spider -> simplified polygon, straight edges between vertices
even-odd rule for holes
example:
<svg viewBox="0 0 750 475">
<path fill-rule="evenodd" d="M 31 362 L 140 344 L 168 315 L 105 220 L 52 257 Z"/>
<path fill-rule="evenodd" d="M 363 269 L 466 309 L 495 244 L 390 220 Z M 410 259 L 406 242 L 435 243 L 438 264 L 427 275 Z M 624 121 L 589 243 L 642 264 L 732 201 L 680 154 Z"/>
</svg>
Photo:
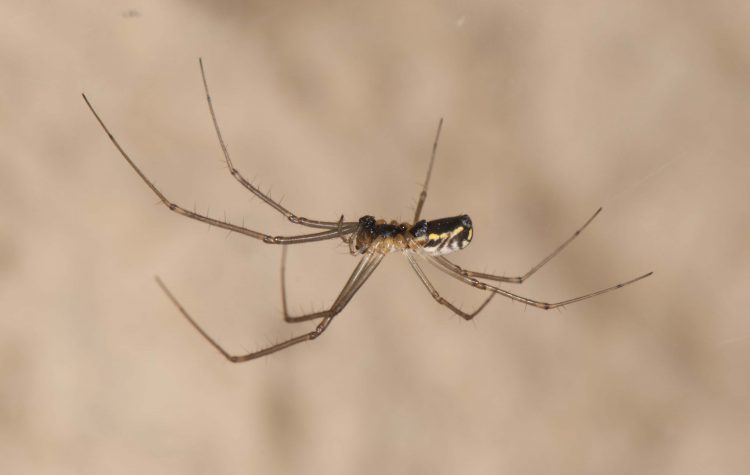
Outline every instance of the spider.
<svg viewBox="0 0 750 475">
<path fill-rule="evenodd" d="M 290 236 L 274 236 L 191 211 L 169 200 L 138 167 L 125 151 L 109 130 L 84 94 L 84 101 L 117 150 L 143 181 L 169 210 L 192 219 L 255 238 L 267 244 L 282 245 L 281 276 L 281 289 L 284 320 L 290 322 L 321 320 L 314 330 L 250 353 L 239 355 L 232 355 L 221 346 L 196 322 L 159 277 L 155 277 L 158 284 L 188 322 L 217 350 L 228 360 L 235 363 L 253 360 L 318 337 L 325 332 L 337 314 L 342 311 L 375 270 L 387 253 L 399 252 L 404 255 L 424 286 L 435 300 L 466 320 L 471 320 L 488 305 L 494 296 L 498 294 L 513 300 L 546 310 L 585 300 L 625 286 L 650 276 L 650 272 L 625 282 L 584 295 L 555 303 L 541 302 L 500 288 L 488 282 L 521 284 L 559 253 L 585 229 L 602 210 L 598 209 L 575 233 L 526 273 L 516 277 L 508 277 L 467 270 L 447 259 L 445 255 L 465 248 L 473 239 L 473 224 L 468 214 L 432 220 L 421 219 L 421 212 L 425 203 L 443 120 L 439 121 L 425 180 L 416 207 L 413 222 L 385 221 L 366 214 L 356 221 L 345 221 L 343 216 L 337 221 L 314 220 L 296 215 L 249 182 L 234 166 L 220 130 L 209 90 L 202 59 L 198 59 L 202 80 L 211 119 L 227 166 L 232 176 L 244 187 L 294 224 L 323 231 Z M 297 316 L 290 315 L 287 309 L 285 278 L 286 246 L 341 238 L 348 246 L 351 256 L 361 256 L 359 262 L 329 309 Z M 471 313 L 464 312 L 439 294 L 418 262 L 418 258 L 425 261 L 459 281 L 491 294 Z"/>
</svg>

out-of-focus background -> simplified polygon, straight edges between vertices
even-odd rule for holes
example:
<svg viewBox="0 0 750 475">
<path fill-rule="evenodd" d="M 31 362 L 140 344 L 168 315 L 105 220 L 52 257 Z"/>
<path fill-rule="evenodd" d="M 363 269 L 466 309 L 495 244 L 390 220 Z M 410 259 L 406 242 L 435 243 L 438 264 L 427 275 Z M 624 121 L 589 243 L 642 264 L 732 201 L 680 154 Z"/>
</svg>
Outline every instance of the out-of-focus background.
<svg viewBox="0 0 750 475">
<path fill-rule="evenodd" d="M 0 454 L 3 473 L 282 473 L 743 474 L 750 462 L 750 206 L 750 9 L 745 1 L 270 2 L 10 2 L 0 3 Z M 121 158 L 80 99 L 83 90 L 144 172 L 175 202 L 270 233 L 289 234 L 299 231 L 240 187 L 226 171 L 204 101 L 197 57 L 203 57 L 223 132 L 239 169 L 300 215 L 327 220 L 365 215 L 410 220 L 440 116 L 445 122 L 425 214 L 428 219 L 469 212 L 476 226 L 474 243 L 454 259 L 466 267 L 512 275 L 524 272 L 572 233 L 601 205 L 605 211 L 572 246 L 516 291 L 548 302 L 572 297 L 654 270 L 654 276 L 631 287 L 549 313 L 498 298 L 470 324 L 434 302 L 402 257 L 390 255 L 322 338 L 258 361 L 232 366 L 190 328 L 153 281 L 157 273 L 215 338 L 235 354 L 257 349 L 313 327 L 282 323 L 279 281 L 280 249 L 168 213 Z M 291 309 L 304 312 L 329 305 L 356 263 L 339 241 L 289 248 L 288 275 Z M 481 303 L 482 293 L 431 271 L 440 292 L 467 310 Z"/>
</svg>

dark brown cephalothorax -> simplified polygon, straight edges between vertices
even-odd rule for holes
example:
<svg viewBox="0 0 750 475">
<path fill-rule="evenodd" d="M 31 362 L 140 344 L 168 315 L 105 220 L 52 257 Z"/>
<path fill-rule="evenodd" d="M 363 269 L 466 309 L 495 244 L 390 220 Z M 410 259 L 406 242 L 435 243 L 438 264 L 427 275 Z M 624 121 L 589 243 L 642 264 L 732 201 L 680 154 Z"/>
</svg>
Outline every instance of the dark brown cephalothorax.
<svg viewBox="0 0 750 475">
<path fill-rule="evenodd" d="M 281 257 L 282 301 L 285 322 L 320 321 L 313 330 L 257 351 L 240 355 L 230 354 L 201 328 L 158 277 L 157 282 L 188 322 L 217 350 L 231 362 L 242 362 L 258 358 L 318 337 L 326 330 L 336 315 L 345 307 L 374 271 L 386 254 L 397 251 L 402 253 L 434 299 L 468 321 L 482 311 L 494 296 L 498 295 L 542 309 L 550 309 L 581 301 L 625 286 L 649 276 L 651 272 L 622 283 L 577 297 L 553 303 L 534 300 L 500 288 L 490 282 L 522 283 L 567 246 L 600 213 L 601 207 L 570 237 L 540 262 L 524 274 L 516 277 L 508 277 L 467 270 L 447 259 L 444 255 L 464 249 L 473 239 L 473 226 L 468 214 L 428 221 L 420 218 L 426 198 L 443 120 L 439 122 L 425 181 L 421 191 L 412 223 L 386 222 L 365 214 L 358 221 L 346 222 L 343 216 L 337 221 L 314 220 L 296 215 L 253 185 L 235 168 L 221 134 L 208 87 L 202 62 L 199 60 L 206 98 L 216 134 L 226 163 L 231 174 L 242 186 L 293 223 L 319 231 L 291 236 L 271 235 L 192 211 L 169 200 L 137 166 L 110 132 L 84 94 L 84 101 L 121 155 L 144 182 L 169 210 L 195 220 L 252 237 L 265 243 L 282 245 Z M 305 243 L 342 238 L 349 246 L 351 254 L 361 256 L 358 264 L 329 309 L 304 315 L 290 316 L 287 310 L 285 279 L 286 245 Z M 417 260 L 425 261 L 454 278 L 489 294 L 482 304 L 473 312 L 467 314 L 439 295 Z"/>
</svg>

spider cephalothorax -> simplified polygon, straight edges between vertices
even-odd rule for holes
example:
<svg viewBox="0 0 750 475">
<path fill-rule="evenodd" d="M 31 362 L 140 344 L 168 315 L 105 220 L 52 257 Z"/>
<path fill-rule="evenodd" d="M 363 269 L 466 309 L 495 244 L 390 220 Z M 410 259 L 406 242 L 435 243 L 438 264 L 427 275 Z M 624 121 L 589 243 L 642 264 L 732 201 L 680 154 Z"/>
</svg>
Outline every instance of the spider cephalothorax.
<svg viewBox="0 0 750 475">
<path fill-rule="evenodd" d="M 158 277 L 157 282 L 187 320 L 209 343 L 231 362 L 241 362 L 258 358 L 318 337 L 326 330 L 336 315 L 341 312 L 376 269 L 386 254 L 400 250 L 434 300 L 469 321 L 480 312 L 496 294 L 542 309 L 551 309 L 587 299 L 625 286 L 652 274 L 648 273 L 623 283 L 560 302 L 549 303 L 528 298 L 498 287 L 497 282 L 521 284 L 562 250 L 597 216 L 601 208 L 569 238 L 542 261 L 520 276 L 508 277 L 467 270 L 447 259 L 444 255 L 465 248 L 473 238 L 472 222 L 467 214 L 428 221 L 420 219 L 435 158 L 435 154 L 442 123 L 441 118 L 434 142 L 425 182 L 418 200 L 413 223 L 386 222 L 367 215 L 354 222 L 345 222 L 343 216 L 337 221 L 313 220 L 296 215 L 249 182 L 234 166 L 220 132 L 201 61 L 201 72 L 207 101 L 217 137 L 230 173 L 244 187 L 294 224 L 317 229 L 317 232 L 290 236 L 275 236 L 200 214 L 170 201 L 146 176 L 131 159 L 110 132 L 84 95 L 84 99 L 94 116 L 125 160 L 169 210 L 194 220 L 252 237 L 265 243 L 282 245 L 282 262 L 281 269 L 283 313 L 286 322 L 320 321 L 315 329 L 251 353 L 233 356 L 207 334 L 187 312 Z M 290 316 L 287 311 L 285 283 L 285 269 L 286 245 L 307 243 L 341 238 L 349 245 L 351 254 L 361 256 L 359 262 L 329 309 L 297 316 Z M 490 294 L 472 313 L 465 312 L 441 297 L 420 265 L 425 261 L 461 282 Z"/>
<path fill-rule="evenodd" d="M 351 254 L 362 254 L 370 251 L 385 254 L 390 252 L 404 250 L 408 248 L 411 237 L 408 231 L 410 226 L 406 223 L 400 223 L 396 221 L 387 222 L 384 220 L 376 220 L 373 216 L 367 215 L 360 218 L 357 227 L 349 239 Z"/>
</svg>

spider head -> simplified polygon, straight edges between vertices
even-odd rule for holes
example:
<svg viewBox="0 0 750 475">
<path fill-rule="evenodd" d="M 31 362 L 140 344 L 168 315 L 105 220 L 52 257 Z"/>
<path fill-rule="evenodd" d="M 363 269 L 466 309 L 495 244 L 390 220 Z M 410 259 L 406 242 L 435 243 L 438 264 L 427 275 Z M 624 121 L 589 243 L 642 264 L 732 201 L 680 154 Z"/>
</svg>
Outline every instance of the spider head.
<svg viewBox="0 0 750 475">
<path fill-rule="evenodd" d="M 366 251 L 374 239 L 375 230 L 377 223 L 376 219 L 373 216 L 365 215 L 358 220 L 358 226 L 349 238 L 350 252 L 353 254 L 360 254 Z"/>
<path fill-rule="evenodd" d="M 414 236 L 420 239 L 423 243 L 422 247 L 428 254 L 435 255 L 443 255 L 463 249 L 469 244 L 473 236 L 473 228 L 471 220 L 467 214 L 454 217 L 444 218 L 427 222 L 421 221 L 415 224 L 411 231 Z"/>
<path fill-rule="evenodd" d="M 368 234 L 372 234 L 376 225 L 376 220 L 373 216 L 368 215 L 362 216 L 359 220 L 359 225 L 360 229 L 368 233 Z"/>
</svg>

